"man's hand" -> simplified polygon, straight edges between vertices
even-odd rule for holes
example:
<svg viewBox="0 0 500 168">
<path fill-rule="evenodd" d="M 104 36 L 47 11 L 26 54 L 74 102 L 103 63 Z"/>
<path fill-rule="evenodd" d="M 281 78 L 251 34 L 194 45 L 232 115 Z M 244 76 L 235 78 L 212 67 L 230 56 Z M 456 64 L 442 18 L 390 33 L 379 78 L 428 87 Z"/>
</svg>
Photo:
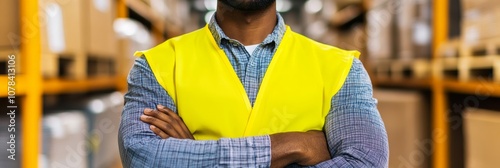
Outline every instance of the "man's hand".
<svg viewBox="0 0 500 168">
<path fill-rule="evenodd" d="M 150 129 L 157 135 L 164 139 L 171 137 L 181 139 L 195 139 L 185 124 L 179 116 L 171 110 L 161 105 L 158 105 L 156 110 L 148 108 L 144 110 L 143 115 L 139 118 L 144 122 L 150 124 Z"/>
<path fill-rule="evenodd" d="M 331 158 L 324 133 L 321 131 L 309 131 L 307 132 L 298 132 L 280 133 L 271 135 L 271 146 L 272 158 L 271 167 L 283 167 L 288 165 L 292 163 L 296 163 L 300 165 L 307 166 L 315 165 L 319 163 L 327 160 Z"/>
</svg>

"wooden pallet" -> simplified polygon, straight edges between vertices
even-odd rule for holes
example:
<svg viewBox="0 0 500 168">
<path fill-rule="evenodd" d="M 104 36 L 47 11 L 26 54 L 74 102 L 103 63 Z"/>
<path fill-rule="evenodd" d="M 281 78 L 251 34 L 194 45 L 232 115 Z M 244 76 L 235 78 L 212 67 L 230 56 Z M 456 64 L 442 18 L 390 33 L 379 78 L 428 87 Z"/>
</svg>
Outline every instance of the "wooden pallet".
<svg viewBox="0 0 500 168">
<path fill-rule="evenodd" d="M 447 58 L 437 58 L 434 65 L 433 65 L 435 76 L 443 79 L 447 79 L 465 81 L 485 80 L 497 82 L 500 82 L 500 56 L 490 55 L 492 56 L 474 57 L 463 57 L 457 58 L 453 57 Z"/>
<path fill-rule="evenodd" d="M 42 72 L 45 79 L 53 79 L 57 78 L 64 79 L 71 79 L 78 80 L 93 77 L 112 76 L 116 75 L 117 62 L 114 57 L 105 57 L 89 56 L 82 53 L 78 55 L 68 54 L 43 54 L 43 61 Z"/>
<path fill-rule="evenodd" d="M 443 79 L 448 79 L 455 80 L 459 78 L 459 70 L 458 66 L 459 62 L 459 58 L 455 57 L 439 57 L 441 58 L 436 58 L 436 59 L 433 66 L 433 72 L 436 77 Z"/>
<path fill-rule="evenodd" d="M 416 79 L 421 79 L 430 77 L 431 71 L 430 61 L 423 59 L 416 59 L 414 60 L 395 60 L 379 61 L 375 66 L 375 76 L 377 79 L 386 80 L 388 79 L 393 80 Z"/>
<path fill-rule="evenodd" d="M 460 56 L 463 57 L 478 57 L 485 56 L 500 55 L 500 38 L 491 38 L 489 39 L 484 39 L 471 44 L 464 42 L 460 45 Z"/>
<path fill-rule="evenodd" d="M 493 81 L 496 82 L 500 82 L 500 55 L 487 55 L 489 56 L 477 57 L 463 57 L 459 59 L 458 65 L 459 75 L 459 79 L 462 81 L 485 80 Z"/>
<path fill-rule="evenodd" d="M 115 76 L 116 74 L 116 68 L 117 62 L 115 58 L 111 57 L 103 57 L 89 56 L 87 59 L 87 75 L 88 77 L 105 76 Z"/>
<path fill-rule="evenodd" d="M 85 79 L 87 76 L 86 71 L 86 56 L 81 51 L 75 54 L 71 53 L 60 54 L 50 53 L 42 53 L 42 74 L 44 78 L 49 79 L 57 78 L 66 79 Z"/>
</svg>

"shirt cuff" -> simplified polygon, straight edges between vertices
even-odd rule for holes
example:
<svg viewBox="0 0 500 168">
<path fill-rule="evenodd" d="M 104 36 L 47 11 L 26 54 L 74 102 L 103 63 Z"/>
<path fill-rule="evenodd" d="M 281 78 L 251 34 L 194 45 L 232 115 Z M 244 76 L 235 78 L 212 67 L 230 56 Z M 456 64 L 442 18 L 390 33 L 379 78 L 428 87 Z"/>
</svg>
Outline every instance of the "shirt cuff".
<svg viewBox="0 0 500 168">
<path fill-rule="evenodd" d="M 271 155 L 270 136 L 257 136 L 259 137 L 246 138 L 242 138 L 238 140 L 233 139 L 223 138 L 219 140 L 220 146 L 220 151 L 219 162 L 221 166 L 228 167 L 232 167 L 246 165 L 249 167 L 270 167 L 271 159 Z"/>
</svg>

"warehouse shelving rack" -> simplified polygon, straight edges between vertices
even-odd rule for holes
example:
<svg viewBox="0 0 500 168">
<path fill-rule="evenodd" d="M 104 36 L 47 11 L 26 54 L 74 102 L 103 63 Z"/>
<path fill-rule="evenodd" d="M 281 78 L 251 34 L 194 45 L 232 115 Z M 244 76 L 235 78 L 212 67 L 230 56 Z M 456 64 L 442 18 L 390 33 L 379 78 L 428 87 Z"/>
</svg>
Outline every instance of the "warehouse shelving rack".
<svg viewBox="0 0 500 168">
<path fill-rule="evenodd" d="M 16 111 L 22 114 L 20 120 L 22 124 L 21 136 L 22 138 L 20 146 L 22 146 L 22 155 L 16 158 L 21 160 L 21 167 L 28 168 L 38 167 L 38 158 L 41 147 L 40 142 L 41 136 L 41 119 L 43 115 L 42 104 L 42 95 L 53 95 L 69 93 L 82 93 L 101 90 L 110 89 L 125 91 L 126 87 L 125 77 L 117 75 L 112 77 L 101 77 L 73 80 L 57 78 L 53 79 L 43 79 L 41 69 L 41 45 L 38 0 L 19 0 L 20 16 L 20 36 L 22 40 L 19 47 L 19 51 L 16 56 L 16 64 L 22 69 L 19 69 L 21 73 L 15 75 L 16 100 L 22 108 L 22 112 Z M 127 17 L 127 9 L 125 0 L 116 0 L 117 17 Z M 7 75 L 1 75 L 0 80 L 3 89 L 0 92 L 0 97 L 4 98 L 8 96 L 7 85 L 9 79 Z"/>
<path fill-rule="evenodd" d="M 450 148 L 451 140 L 450 123 L 448 114 L 450 110 L 448 106 L 448 102 L 449 98 L 447 93 L 457 93 L 467 95 L 500 97 L 500 84 L 493 81 L 481 80 L 479 79 L 466 81 L 455 79 L 447 79 L 439 76 L 440 72 L 438 59 L 439 57 L 438 48 L 448 40 L 448 22 L 449 0 L 432 0 L 432 4 L 433 18 L 432 22 L 433 36 L 432 47 L 433 49 L 430 63 L 433 71 L 428 79 L 406 79 L 402 80 L 380 79 L 373 78 L 375 86 L 394 87 L 412 89 L 429 89 L 432 93 L 431 136 L 434 148 L 434 152 L 431 157 L 432 161 L 432 167 L 437 168 L 447 168 L 451 167 Z"/>
</svg>

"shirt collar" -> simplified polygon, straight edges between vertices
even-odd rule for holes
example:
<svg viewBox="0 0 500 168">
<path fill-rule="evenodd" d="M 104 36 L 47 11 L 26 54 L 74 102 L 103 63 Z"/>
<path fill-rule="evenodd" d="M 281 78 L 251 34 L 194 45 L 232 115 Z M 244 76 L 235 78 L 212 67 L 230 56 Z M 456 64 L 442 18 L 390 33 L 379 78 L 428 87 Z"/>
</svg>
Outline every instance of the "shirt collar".
<svg viewBox="0 0 500 168">
<path fill-rule="evenodd" d="M 286 26 L 283 19 L 279 13 L 277 13 L 277 23 L 272 33 L 267 36 L 261 44 L 268 44 L 274 42 L 275 46 L 279 46 L 280 43 L 284 35 L 286 30 Z M 228 37 L 222 30 L 218 24 L 215 18 L 215 14 L 214 14 L 211 19 L 208 25 L 209 29 L 211 33 L 218 45 L 222 48 L 222 44 L 221 43 L 222 39 L 225 39 L 229 41 L 231 40 L 238 41 Z"/>
</svg>

